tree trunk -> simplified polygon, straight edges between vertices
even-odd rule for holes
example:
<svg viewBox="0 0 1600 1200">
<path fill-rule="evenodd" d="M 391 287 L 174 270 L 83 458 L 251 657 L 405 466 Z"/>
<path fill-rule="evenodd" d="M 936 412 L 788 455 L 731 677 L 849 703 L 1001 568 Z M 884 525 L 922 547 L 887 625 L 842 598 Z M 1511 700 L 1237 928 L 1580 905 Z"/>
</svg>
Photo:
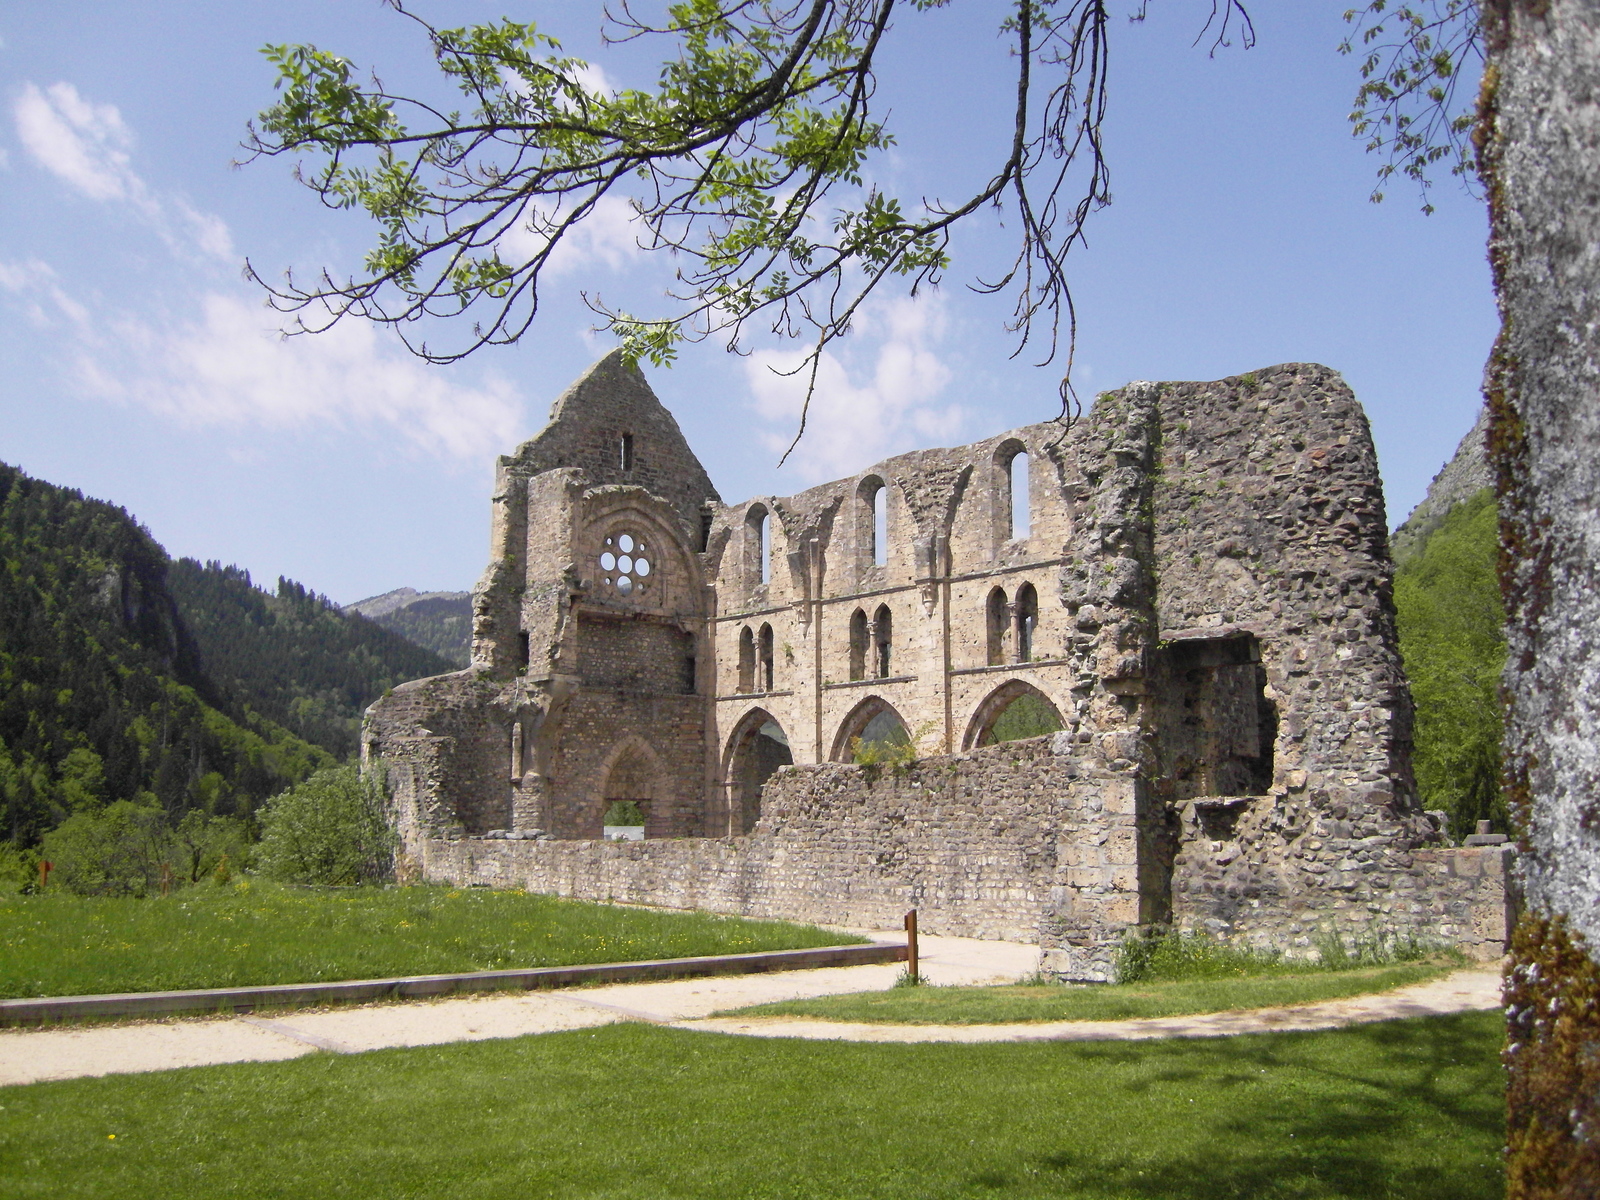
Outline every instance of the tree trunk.
<svg viewBox="0 0 1600 1200">
<path fill-rule="evenodd" d="M 1526 913 L 1516 935 L 1507 985 L 1509 1198 L 1600 1197 L 1600 747 L 1600 358 L 1600 3 L 1595 0 L 1484 0 L 1483 13 L 1489 58 L 1481 101 L 1480 156 L 1490 203 L 1490 252 L 1503 327 L 1485 381 L 1491 408 L 1490 446 L 1500 497 L 1503 587 L 1508 617 L 1506 772 L 1508 792 L 1522 840 Z"/>
</svg>

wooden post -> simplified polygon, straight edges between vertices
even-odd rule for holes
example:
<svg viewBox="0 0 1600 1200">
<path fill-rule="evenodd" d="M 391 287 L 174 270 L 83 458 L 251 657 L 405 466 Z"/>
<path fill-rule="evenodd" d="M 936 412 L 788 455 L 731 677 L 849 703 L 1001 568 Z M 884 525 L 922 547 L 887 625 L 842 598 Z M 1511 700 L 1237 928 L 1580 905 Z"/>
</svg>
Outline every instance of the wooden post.
<svg viewBox="0 0 1600 1200">
<path fill-rule="evenodd" d="M 53 868 L 53 863 L 41 859 L 39 866 L 39 888 L 42 893 L 45 889 L 48 875 Z"/>
<path fill-rule="evenodd" d="M 913 909 L 905 914 L 904 925 L 907 936 L 907 974 L 910 979 L 915 980 L 919 979 L 917 918 L 917 910 Z"/>
</svg>

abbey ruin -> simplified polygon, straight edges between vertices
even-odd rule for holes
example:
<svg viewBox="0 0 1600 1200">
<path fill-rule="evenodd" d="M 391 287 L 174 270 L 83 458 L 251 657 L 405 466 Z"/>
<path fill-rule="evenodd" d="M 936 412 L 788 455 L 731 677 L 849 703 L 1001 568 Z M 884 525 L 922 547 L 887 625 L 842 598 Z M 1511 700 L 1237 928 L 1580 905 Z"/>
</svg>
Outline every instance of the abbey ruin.
<svg viewBox="0 0 1600 1200">
<path fill-rule="evenodd" d="M 1295 363 L 1213 383 L 1136 383 L 1104 396 L 1074 425 L 1036 424 L 964 447 L 908 453 L 796 495 L 725 504 L 645 378 L 613 352 L 557 400 L 546 429 L 498 464 L 489 565 L 475 592 L 472 664 L 464 671 L 402 686 L 369 709 L 363 754 L 387 765 L 410 869 L 429 879 L 844 924 L 892 926 L 913 906 L 930 932 L 1038 941 L 1045 969 L 1068 978 L 1106 978 L 1118 942 L 1134 927 L 1167 924 L 1305 954 L 1327 935 L 1405 934 L 1497 958 L 1509 929 L 1506 846 L 1447 846 L 1415 796 L 1409 767 L 1410 701 L 1396 650 L 1383 499 L 1366 417 L 1337 373 Z M 643 840 L 604 841 L 604 813 L 620 800 L 644 813 Z"/>
</svg>

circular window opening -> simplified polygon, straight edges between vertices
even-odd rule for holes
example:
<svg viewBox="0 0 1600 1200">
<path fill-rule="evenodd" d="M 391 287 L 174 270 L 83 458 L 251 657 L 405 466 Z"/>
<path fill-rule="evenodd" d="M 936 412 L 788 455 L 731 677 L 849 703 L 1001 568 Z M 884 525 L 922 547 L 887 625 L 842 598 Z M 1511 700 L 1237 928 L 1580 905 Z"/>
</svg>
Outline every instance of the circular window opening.
<svg viewBox="0 0 1600 1200">
<path fill-rule="evenodd" d="M 599 556 L 599 565 L 603 573 L 603 587 L 625 597 L 632 597 L 646 591 L 646 579 L 651 575 L 653 567 L 645 540 L 628 533 L 622 533 L 604 538 L 605 548 Z"/>
</svg>

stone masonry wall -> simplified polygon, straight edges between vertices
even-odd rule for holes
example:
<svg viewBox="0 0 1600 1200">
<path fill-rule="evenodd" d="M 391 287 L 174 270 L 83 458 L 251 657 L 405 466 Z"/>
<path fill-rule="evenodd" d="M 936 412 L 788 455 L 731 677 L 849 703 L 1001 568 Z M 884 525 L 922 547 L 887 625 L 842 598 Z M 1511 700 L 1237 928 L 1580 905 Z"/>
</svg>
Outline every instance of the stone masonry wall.
<svg viewBox="0 0 1600 1200">
<path fill-rule="evenodd" d="M 929 933 L 1034 941 L 1051 914 L 1068 912 L 1083 941 L 1067 969 L 1080 978 L 1106 977 L 1119 936 L 1138 919 L 1137 837 L 1131 790 L 1089 773 L 1071 753 L 1070 740 L 1043 738 L 922 760 L 899 772 L 841 764 L 781 768 L 766 787 L 760 822 L 749 836 L 632 842 L 425 840 L 419 848 L 425 878 L 461 885 L 490 884 L 584 898 L 696 908 L 743 915 L 881 927 L 898 925 L 905 911 L 917 908 L 921 927 Z"/>
</svg>

